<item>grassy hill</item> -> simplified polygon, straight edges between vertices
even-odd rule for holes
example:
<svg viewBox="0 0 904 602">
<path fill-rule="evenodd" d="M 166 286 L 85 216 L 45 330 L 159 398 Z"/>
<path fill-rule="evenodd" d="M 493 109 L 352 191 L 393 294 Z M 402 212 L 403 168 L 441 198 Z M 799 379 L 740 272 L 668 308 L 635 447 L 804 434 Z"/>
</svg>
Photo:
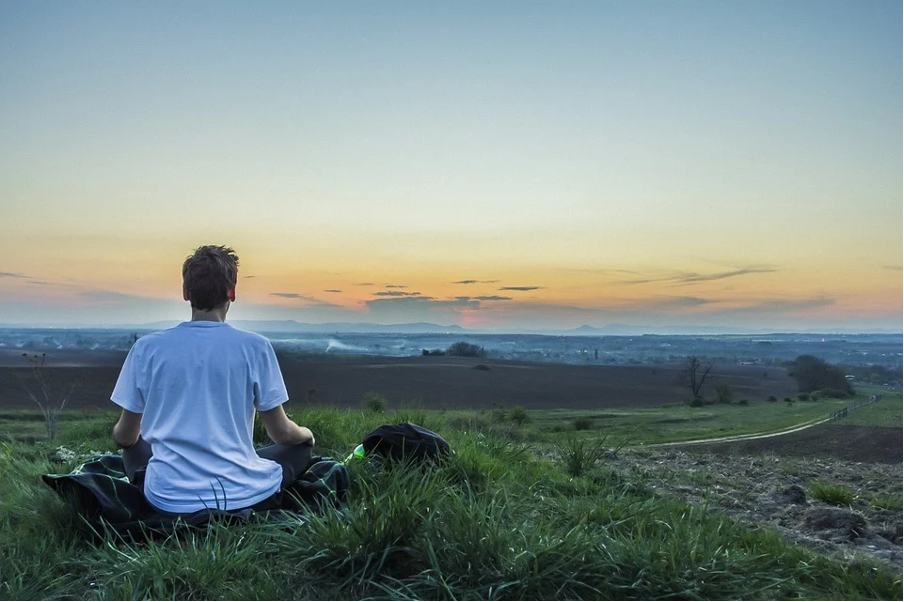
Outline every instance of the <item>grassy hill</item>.
<svg viewBox="0 0 904 602">
<path fill-rule="evenodd" d="M 455 599 L 901 599 L 901 575 L 865 557 L 836 559 L 793 544 L 766 525 L 752 525 L 701 504 L 691 504 L 662 491 L 642 471 L 622 472 L 606 459 L 609 444 L 573 428 L 573 415 L 559 421 L 573 430 L 552 436 L 551 415 L 533 412 L 519 427 L 510 414 L 403 411 L 385 413 L 308 409 L 293 416 L 318 434 L 318 452 L 341 459 L 377 424 L 410 420 L 444 434 L 457 453 L 446 465 L 420 470 L 371 470 L 362 463 L 349 465 L 353 491 L 345 510 L 286 522 L 256 522 L 233 526 L 218 525 L 145 544 L 95 543 L 86 537 L 79 520 L 38 477 L 41 473 L 69 471 L 77 461 L 59 461 L 55 448 L 61 444 L 82 454 L 109 449 L 113 414 L 72 413 L 63 421 L 61 438 L 53 443 L 41 440 L 37 429 L 25 440 L 10 437 L 35 416 L 6 414 L 0 426 L 8 434 L 0 447 L 0 599 Z M 546 442 L 536 442 L 539 431 L 546 432 Z M 774 412 L 788 409 L 771 403 Z"/>
</svg>

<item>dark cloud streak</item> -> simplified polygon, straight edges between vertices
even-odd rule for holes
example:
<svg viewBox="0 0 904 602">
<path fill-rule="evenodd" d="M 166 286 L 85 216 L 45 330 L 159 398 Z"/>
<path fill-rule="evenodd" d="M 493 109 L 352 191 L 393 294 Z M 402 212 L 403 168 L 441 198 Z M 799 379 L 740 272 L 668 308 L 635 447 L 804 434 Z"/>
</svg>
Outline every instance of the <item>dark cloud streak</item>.
<svg viewBox="0 0 904 602">
<path fill-rule="evenodd" d="M 375 296 L 382 297 L 417 297 L 421 296 L 421 292 L 409 292 L 399 291 L 393 290 L 395 291 L 382 291 L 374 293 Z"/>
<path fill-rule="evenodd" d="M 471 284 L 489 284 L 498 283 L 500 280 L 479 280 L 467 279 L 469 280 L 464 280 L 453 282 L 452 284 L 470 285 Z"/>
<path fill-rule="evenodd" d="M 773 267 L 751 267 L 709 274 L 702 274 L 695 272 L 685 272 L 673 275 L 655 278 L 646 278 L 622 281 L 622 284 L 644 284 L 660 282 L 673 282 L 679 284 L 688 284 L 700 282 L 705 282 L 721 280 L 750 274 L 778 272 L 778 269 Z"/>
</svg>

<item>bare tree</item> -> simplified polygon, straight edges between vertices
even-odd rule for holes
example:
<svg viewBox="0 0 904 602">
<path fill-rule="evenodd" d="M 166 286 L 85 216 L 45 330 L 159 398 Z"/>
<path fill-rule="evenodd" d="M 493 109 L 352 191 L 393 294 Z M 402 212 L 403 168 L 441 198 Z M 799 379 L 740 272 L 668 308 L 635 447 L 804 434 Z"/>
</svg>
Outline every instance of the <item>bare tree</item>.
<svg viewBox="0 0 904 602">
<path fill-rule="evenodd" d="M 78 383 L 74 380 L 64 383 L 56 383 L 45 365 L 47 353 L 39 355 L 22 354 L 31 366 L 31 380 L 23 379 L 20 383 L 28 396 L 40 409 L 44 417 L 48 438 L 53 439 L 57 436 L 57 428 L 59 415 L 65 406 L 68 400 L 77 388 Z"/>
<path fill-rule="evenodd" d="M 680 383 L 691 390 L 693 398 L 697 398 L 701 396 L 701 392 L 714 366 L 713 362 L 709 361 L 705 362 L 695 355 L 685 357 L 682 369 L 679 376 Z"/>
</svg>

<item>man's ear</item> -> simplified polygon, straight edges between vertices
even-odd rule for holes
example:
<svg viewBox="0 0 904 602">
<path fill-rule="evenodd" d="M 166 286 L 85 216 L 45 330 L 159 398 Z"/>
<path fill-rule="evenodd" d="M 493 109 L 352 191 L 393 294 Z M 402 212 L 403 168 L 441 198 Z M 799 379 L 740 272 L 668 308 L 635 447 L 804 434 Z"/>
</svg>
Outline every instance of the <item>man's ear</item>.
<svg viewBox="0 0 904 602">
<path fill-rule="evenodd" d="M 236 295 L 235 294 L 235 287 L 233 287 L 227 290 L 227 296 L 230 302 L 235 302 Z"/>
<path fill-rule="evenodd" d="M 185 301 L 189 301 L 189 293 L 187 287 L 183 286 L 182 290 L 183 292 L 183 300 Z"/>
</svg>

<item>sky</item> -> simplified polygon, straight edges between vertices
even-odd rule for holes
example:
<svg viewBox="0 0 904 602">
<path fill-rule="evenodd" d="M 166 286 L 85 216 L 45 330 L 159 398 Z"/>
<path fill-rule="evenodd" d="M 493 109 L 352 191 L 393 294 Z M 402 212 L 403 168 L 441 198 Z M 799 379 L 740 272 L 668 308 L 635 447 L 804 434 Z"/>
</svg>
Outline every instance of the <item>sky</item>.
<svg viewBox="0 0 904 602">
<path fill-rule="evenodd" d="M 202 243 L 232 245 L 242 260 L 231 319 L 393 323 L 424 321 L 490 331 L 532 331 L 631 323 L 650 333 L 677 328 L 902 331 L 902 4 L 898 1 L 831 1 L 357 2 L 3 2 L 0 18 L 0 324 L 119 324 L 188 319 L 191 309 L 181 299 L 181 262 Z"/>
</svg>

